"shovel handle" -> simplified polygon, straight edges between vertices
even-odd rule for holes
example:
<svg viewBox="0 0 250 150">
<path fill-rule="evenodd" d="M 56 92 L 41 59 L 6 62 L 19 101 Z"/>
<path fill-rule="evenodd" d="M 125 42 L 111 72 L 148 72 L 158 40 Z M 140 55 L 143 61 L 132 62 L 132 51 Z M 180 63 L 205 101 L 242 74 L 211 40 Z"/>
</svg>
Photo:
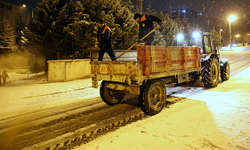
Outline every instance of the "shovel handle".
<svg viewBox="0 0 250 150">
<path fill-rule="evenodd" d="M 139 40 L 139 42 L 137 42 L 130 47 L 120 55 L 116 58 L 118 59 L 127 52 L 139 43 L 149 35 L 161 26 L 159 25 L 157 25 L 154 29 L 149 32 L 149 33 Z M 164 24 L 168 21 L 166 20 L 161 23 Z"/>
</svg>

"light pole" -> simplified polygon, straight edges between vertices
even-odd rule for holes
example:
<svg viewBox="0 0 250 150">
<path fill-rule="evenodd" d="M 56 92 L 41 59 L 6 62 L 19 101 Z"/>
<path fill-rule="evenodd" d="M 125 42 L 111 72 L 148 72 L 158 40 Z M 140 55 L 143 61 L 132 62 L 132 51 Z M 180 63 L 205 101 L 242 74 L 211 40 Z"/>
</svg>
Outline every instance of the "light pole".
<svg viewBox="0 0 250 150">
<path fill-rule="evenodd" d="M 246 35 L 248 36 L 247 41 L 248 44 L 250 41 L 249 39 L 250 35 L 250 34 Z"/>
<path fill-rule="evenodd" d="M 230 39 L 230 51 L 232 47 L 232 43 L 231 42 L 232 42 L 231 31 L 231 22 L 235 21 L 236 17 L 237 16 L 231 15 L 229 18 L 229 27 Z"/>
<path fill-rule="evenodd" d="M 24 4 L 21 6 L 27 8 L 25 7 L 30 8 L 31 8 L 32 12 L 32 20 L 34 17 L 34 8 L 30 6 L 28 6 Z"/>
<path fill-rule="evenodd" d="M 141 15 L 143 12 L 143 0 L 136 0 L 137 2 L 137 12 L 138 10 Z"/>
<path fill-rule="evenodd" d="M 238 34 L 235 36 L 237 40 L 237 45 L 239 42 L 238 38 L 241 36 Z"/>
<path fill-rule="evenodd" d="M 222 29 L 221 28 L 219 34 L 220 38 L 222 38 L 222 34 L 220 33 L 224 30 Z"/>
<path fill-rule="evenodd" d="M 223 29 L 220 29 L 219 34 L 219 49 L 222 45 L 222 33 Z"/>
</svg>

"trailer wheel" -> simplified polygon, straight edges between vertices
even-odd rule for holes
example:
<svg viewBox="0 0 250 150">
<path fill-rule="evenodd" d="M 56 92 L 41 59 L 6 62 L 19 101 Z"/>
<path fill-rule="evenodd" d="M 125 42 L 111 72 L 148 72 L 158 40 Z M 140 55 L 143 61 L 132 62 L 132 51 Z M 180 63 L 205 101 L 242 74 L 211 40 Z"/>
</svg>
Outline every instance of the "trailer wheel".
<svg viewBox="0 0 250 150">
<path fill-rule="evenodd" d="M 146 114 L 150 115 L 154 115 L 158 113 L 163 109 L 166 102 L 166 89 L 165 84 L 162 80 L 158 79 L 154 79 L 156 80 L 152 80 L 147 83 L 143 89 L 142 87 L 142 92 L 140 96 L 141 100 L 142 110 L 145 111 Z"/>
<path fill-rule="evenodd" d="M 224 62 L 226 63 L 220 68 L 221 74 L 221 79 L 222 81 L 226 81 L 229 80 L 230 76 L 230 67 L 228 62 Z"/>
<path fill-rule="evenodd" d="M 109 105 L 113 105 L 117 104 L 121 102 L 125 95 L 124 93 L 119 93 L 118 91 L 112 90 L 108 88 L 107 89 L 106 83 L 107 85 L 107 81 L 102 81 L 101 85 L 100 86 L 100 95 L 103 101 Z"/>
<path fill-rule="evenodd" d="M 202 63 L 202 79 L 204 86 L 208 88 L 212 88 L 217 86 L 219 81 L 219 64 L 217 59 L 216 58 L 212 58 L 207 61 Z"/>
</svg>

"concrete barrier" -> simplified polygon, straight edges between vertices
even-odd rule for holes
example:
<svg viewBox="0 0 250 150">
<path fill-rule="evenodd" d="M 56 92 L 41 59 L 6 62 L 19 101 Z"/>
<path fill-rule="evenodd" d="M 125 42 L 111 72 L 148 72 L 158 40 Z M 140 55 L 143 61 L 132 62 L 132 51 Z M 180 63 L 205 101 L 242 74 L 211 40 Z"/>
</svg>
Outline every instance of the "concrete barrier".
<svg viewBox="0 0 250 150">
<path fill-rule="evenodd" d="M 90 60 L 88 59 L 76 59 L 74 60 L 52 60 L 48 61 L 48 82 L 54 82 L 67 81 L 77 79 L 85 78 L 90 77 L 91 69 L 90 64 Z"/>
</svg>

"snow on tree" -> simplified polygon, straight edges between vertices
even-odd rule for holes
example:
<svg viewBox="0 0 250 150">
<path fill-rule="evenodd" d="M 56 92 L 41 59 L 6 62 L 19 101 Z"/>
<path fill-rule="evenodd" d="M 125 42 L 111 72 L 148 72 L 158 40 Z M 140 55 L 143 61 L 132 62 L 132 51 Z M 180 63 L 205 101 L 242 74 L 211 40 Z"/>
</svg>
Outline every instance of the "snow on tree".
<svg viewBox="0 0 250 150">
<path fill-rule="evenodd" d="M 215 42 L 217 46 L 221 45 L 221 41 L 220 36 L 218 32 L 218 30 L 217 32 L 214 28 L 210 31 L 213 35 L 214 40 L 215 38 Z"/>
<path fill-rule="evenodd" d="M 189 24 L 188 22 L 188 18 L 187 20 L 186 15 L 184 15 L 184 16 L 181 23 L 182 25 L 182 29 L 184 34 L 190 34 L 191 30 L 190 22 Z"/>
<path fill-rule="evenodd" d="M 106 21 L 105 22 L 110 28 L 112 32 L 114 49 L 125 49 L 129 47 L 135 43 L 138 37 L 138 27 L 136 23 L 133 18 L 134 14 L 130 11 L 133 7 L 130 2 L 127 2 L 123 0 L 82 0 L 81 2 L 84 8 L 83 10 L 83 14 L 88 14 L 89 16 L 89 21 L 94 22 L 96 23 L 95 27 L 93 29 L 93 33 L 94 37 L 96 37 L 98 28 L 97 27 L 97 23 L 99 19 L 102 18 Z M 94 44 L 94 39 L 93 42 Z"/>
<path fill-rule="evenodd" d="M 77 1 L 75 7 L 75 13 L 74 22 L 68 25 L 68 27 L 64 28 L 64 32 L 65 32 L 72 36 L 74 39 L 73 45 L 75 45 L 80 52 L 84 55 L 88 55 L 89 53 L 90 48 L 94 46 L 95 36 L 93 33 L 96 23 L 91 21 L 89 14 L 84 13 L 86 8 L 84 8 L 83 4 L 79 1 Z"/>
<path fill-rule="evenodd" d="M 163 21 L 167 20 L 165 24 L 164 24 L 157 30 L 155 40 L 155 44 L 158 45 L 169 46 L 174 45 L 174 38 L 173 38 L 179 31 L 180 33 L 180 28 L 178 26 L 177 22 L 171 18 L 171 16 L 162 12 L 159 13 L 155 15 Z"/>
<path fill-rule="evenodd" d="M 10 28 L 10 22 L 5 18 L 1 19 L 0 20 L 0 54 L 3 54 L 8 53 L 13 51 L 15 47 L 13 46 L 15 45 L 14 32 L 12 28 Z"/>
<path fill-rule="evenodd" d="M 133 7 L 131 2 L 127 2 L 126 0 L 85 0 L 79 1 L 73 6 L 71 0 L 42 0 L 38 3 L 37 14 L 37 18 L 30 22 L 29 26 L 24 32 L 23 43 L 30 46 L 34 46 L 37 45 L 42 46 L 42 50 L 37 52 L 37 47 L 33 53 L 39 53 L 51 59 L 59 59 L 63 56 L 67 56 L 71 55 L 76 51 L 80 51 L 85 54 L 89 54 L 89 48 L 93 47 L 95 42 L 95 38 L 97 34 L 97 23 L 100 18 L 105 19 L 106 23 L 112 30 L 114 49 L 125 49 L 134 44 L 137 39 L 138 32 L 138 28 L 133 18 L 134 15 L 131 11 Z"/>
<path fill-rule="evenodd" d="M 73 37 L 66 32 L 63 32 L 66 27 L 70 24 L 74 22 L 74 9 L 72 0 L 42 0 L 38 3 L 37 12 L 37 17 L 31 21 L 28 27 L 24 32 L 24 36 L 23 43 L 30 46 L 40 45 L 43 48 L 38 52 L 41 54 L 50 59 L 61 59 L 62 56 L 66 56 L 70 55 L 74 53 L 73 44 Z M 38 53 L 34 49 L 33 53 Z"/>
<path fill-rule="evenodd" d="M 151 5 L 151 1 L 149 1 L 148 7 L 146 9 L 146 13 L 150 15 L 155 15 L 157 12 L 153 9 L 152 9 Z"/>
<path fill-rule="evenodd" d="M 178 23 L 177 21 L 172 19 L 172 16 L 171 7 L 170 5 L 170 9 L 169 13 L 163 13 L 162 11 L 159 13 L 158 13 L 154 10 L 151 9 L 151 4 L 150 1 L 147 9 L 146 7 L 146 10 L 147 14 L 152 15 L 153 15 L 159 18 L 163 21 L 167 20 L 165 24 L 164 24 L 159 28 L 156 30 L 155 41 L 154 43 L 155 45 L 168 46 L 174 45 L 174 39 L 173 37 L 177 34 L 175 33 L 180 32 L 180 27 L 179 29 Z M 155 26 L 158 24 L 154 22 Z"/>
<path fill-rule="evenodd" d="M 173 14 L 172 7 L 170 4 L 169 9 L 168 13 L 167 13 L 170 18 L 173 18 L 173 16 L 172 12 Z"/>
</svg>

